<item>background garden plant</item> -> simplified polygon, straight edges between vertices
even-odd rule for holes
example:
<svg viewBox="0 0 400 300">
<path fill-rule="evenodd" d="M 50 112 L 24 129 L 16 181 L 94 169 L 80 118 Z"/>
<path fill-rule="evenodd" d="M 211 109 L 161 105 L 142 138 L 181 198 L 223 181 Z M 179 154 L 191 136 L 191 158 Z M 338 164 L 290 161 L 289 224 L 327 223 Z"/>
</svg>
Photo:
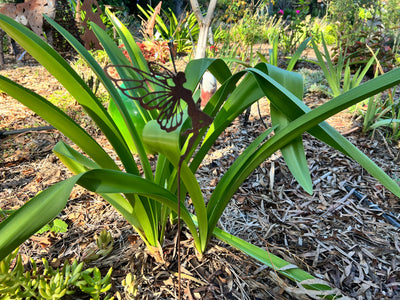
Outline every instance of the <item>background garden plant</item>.
<svg viewBox="0 0 400 300">
<path fill-rule="evenodd" d="M 187 13 L 182 16 L 176 16 L 173 11 L 169 7 L 168 11 L 164 10 L 161 10 L 161 15 L 157 14 L 155 28 L 156 29 L 155 38 L 168 42 L 173 40 L 177 49 L 173 49 L 179 53 L 190 52 L 193 45 L 197 40 L 199 32 L 199 26 L 193 13 Z M 138 5 L 139 9 L 145 17 L 148 23 L 156 11 L 152 8 L 149 4 L 147 10 Z"/>
<path fill-rule="evenodd" d="M 335 97 L 361 84 L 364 79 L 371 73 L 371 69 L 375 70 L 375 77 L 379 74 L 384 74 L 384 69 L 381 64 L 381 60 L 377 56 L 380 50 L 375 51 L 367 45 L 366 48 L 369 53 L 370 59 L 364 64 L 357 64 L 358 68 L 353 73 L 351 65 L 351 57 L 355 53 L 347 54 L 347 49 L 343 49 L 337 53 L 334 60 L 331 53 L 328 48 L 322 33 L 320 40 L 321 40 L 323 52 L 319 49 L 319 47 L 315 40 L 312 40 L 312 46 L 317 59 L 316 63 L 320 66 L 324 74 L 325 79 L 330 87 L 330 91 L 324 91 L 327 95 Z M 395 139 L 398 135 L 398 117 L 396 108 L 397 104 L 393 97 L 395 89 L 370 97 L 360 105 L 355 105 L 351 110 L 361 114 L 363 118 L 363 132 L 373 131 L 377 128 L 382 127 L 391 127 L 391 132 L 390 136 Z"/>
<path fill-rule="evenodd" d="M 399 100 L 394 100 L 394 95 L 396 92 L 396 88 L 393 88 L 372 97 L 364 101 L 363 106 L 356 106 L 363 118 L 363 131 L 368 132 L 372 131 L 374 133 L 376 128 L 385 128 L 385 138 L 389 140 L 398 140 L 400 136 L 399 127 L 400 120 L 399 109 Z M 384 70 L 377 57 L 373 53 L 373 59 L 375 60 L 376 66 L 375 77 L 379 74 L 384 74 Z M 372 53 L 373 49 L 369 48 L 369 49 Z"/>
<path fill-rule="evenodd" d="M 112 297 L 105 293 L 111 289 L 111 275 L 112 271 L 111 267 L 103 278 L 99 269 L 95 267 L 83 270 L 83 262 L 79 263 L 75 260 L 70 264 L 67 260 L 61 269 L 54 269 L 45 258 L 42 260 L 43 268 L 38 267 L 34 260 L 30 258 L 31 270 L 25 271 L 21 256 L 16 249 L 0 262 L 0 293 L 4 299 L 61 299 L 66 296 L 76 294 L 77 289 L 91 296 L 91 299 L 109 299 Z"/>
<path fill-rule="evenodd" d="M 323 35 L 321 33 L 321 39 L 323 50 L 323 52 L 320 51 L 316 42 L 312 39 L 312 46 L 317 59 L 316 63 L 320 66 L 329 85 L 330 89 L 329 95 L 335 97 L 361 84 L 367 73 L 375 61 L 374 57 L 371 57 L 364 67 L 360 66 L 353 75 L 352 73 L 349 58 L 348 60 L 346 49 L 340 52 L 337 57 L 336 62 L 334 62 L 329 51 Z"/>
<path fill-rule="evenodd" d="M 303 90 L 301 77 L 297 75 L 263 63 L 239 72 L 232 75 L 224 63 L 219 60 L 204 59 L 192 61 L 186 66 L 187 86 L 194 91 L 204 71 L 208 68 L 221 83 L 221 87 L 206 107 L 205 112 L 216 118 L 209 131 L 203 130 L 204 139 L 189 166 L 184 166 L 183 173 L 184 184 L 194 204 L 196 217 L 182 205 L 182 217 L 193 236 L 196 249 L 203 253 L 212 234 L 245 252 L 287 276 L 298 281 L 314 278 L 297 268 L 285 269 L 286 263 L 261 249 L 255 247 L 216 228 L 218 220 L 234 192 L 256 167 L 278 149 L 286 151 L 285 159 L 289 165 L 293 174 L 306 191 L 312 192 L 307 166 L 299 156 L 304 156 L 300 135 L 307 131 L 358 161 L 396 195 L 400 195 L 397 184 L 331 127 L 322 121 L 345 108 L 399 83 L 399 70 L 395 70 L 355 88 L 312 111 L 301 102 Z M 99 125 L 114 147 L 126 172 L 121 172 L 119 168 L 92 139 L 61 112 L 39 97 L 6 79 L 0 78 L 5 90 L 26 104 L 36 105 L 35 110 L 42 114 L 51 109 L 54 116 L 48 115 L 44 116 L 74 141 L 88 156 L 84 156 L 64 143 L 58 144 L 54 150 L 62 161 L 77 175 L 39 194 L 18 212 L 10 217 L 0 225 L 1 237 L 8 236 L 1 241 L 0 253 L 4 256 L 33 232 L 21 230 L 29 221 L 28 216 L 37 214 L 33 209 L 40 209 L 50 203 L 58 205 L 34 225 L 41 226 L 57 214 L 65 204 L 71 188 L 76 183 L 99 193 L 117 209 L 134 227 L 156 257 L 160 253 L 167 216 L 177 207 L 176 190 L 176 167 L 180 152 L 179 131 L 167 135 L 156 127 L 153 113 L 136 108 L 145 124 L 141 133 L 132 110 L 103 74 L 102 69 L 86 51 L 66 32 L 52 22 L 55 27 L 65 35 L 92 68 L 109 92 L 129 134 L 122 136 L 120 124 L 107 114 L 90 90 L 58 55 L 24 29 L 2 16 L 1 25 L 57 77 L 65 85 Z M 221 179 L 206 206 L 194 174 L 208 151 L 222 131 L 245 109 L 263 96 L 267 96 L 275 110 L 274 122 L 275 136 L 265 141 L 272 129 L 268 130 L 255 140 L 233 164 L 229 170 Z M 145 70 L 147 66 L 135 42 L 121 23 L 109 13 L 134 66 Z M 129 64 L 129 61 L 111 39 L 97 27 L 92 26 L 106 49 L 113 64 Z M 153 175 L 144 147 L 159 153 L 157 167 Z M 143 171 L 142 177 L 130 152 L 128 140 L 133 142 L 140 158 Z M 15 240 L 10 240 L 16 230 L 24 233 Z M 327 286 L 309 284 L 308 288 L 327 289 Z M 124 78 L 135 76 L 134 72 L 119 75 Z M 55 62 L 60 69 L 53 68 Z M 79 86 L 84 88 L 75 90 Z"/>
</svg>

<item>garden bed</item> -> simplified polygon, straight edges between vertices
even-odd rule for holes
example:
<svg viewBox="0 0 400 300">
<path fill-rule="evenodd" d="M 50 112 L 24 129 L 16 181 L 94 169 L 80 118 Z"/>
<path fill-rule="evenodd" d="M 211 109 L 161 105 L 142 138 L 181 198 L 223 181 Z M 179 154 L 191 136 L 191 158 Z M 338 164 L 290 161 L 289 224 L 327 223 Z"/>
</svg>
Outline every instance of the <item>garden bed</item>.
<svg viewBox="0 0 400 300">
<path fill-rule="evenodd" d="M 400 214 L 399 200 L 353 161 L 305 133 L 304 143 L 314 186 L 314 192 L 311 196 L 301 189 L 288 170 L 281 155 L 277 153 L 261 165 L 242 186 L 226 209 L 219 223 L 219 227 L 296 265 L 318 278 L 328 281 L 345 295 L 355 298 L 366 299 L 400 298 L 400 247 L 398 239 L 398 230 L 346 191 L 344 185 L 354 188 L 383 209 L 396 215 Z M 165 264 L 158 264 L 148 254 L 143 243 L 127 222 L 114 209 L 98 196 L 76 187 L 67 206 L 58 217 L 68 223 L 68 232 L 59 234 L 47 233 L 33 236 L 19 248 L 26 264 L 30 256 L 37 260 L 44 256 L 56 268 L 66 259 L 83 260 L 88 250 L 95 245 L 94 236 L 104 229 L 108 230 L 114 239 L 114 248 L 109 256 L 90 262 L 86 266 L 96 266 L 106 273 L 109 267 L 113 267 L 113 292 L 125 293 L 120 281 L 130 272 L 135 275 L 138 288 L 138 299 L 170 299 L 176 296 L 176 275 L 175 230 L 169 230 L 164 244 Z M 189 299 L 283 299 L 303 297 L 305 290 L 237 251 L 216 240 L 212 242 L 202 261 L 197 259 L 189 232 L 183 231 L 183 288 Z M 66 138 L 54 129 L 1 137 L 0 142 L 0 209 L 16 209 L 39 192 L 72 175 L 51 151 L 54 144 Z M 243 118 L 236 119 L 216 143 L 197 174 L 206 198 L 227 168 L 254 137 L 264 130 L 256 105 L 254 105 L 247 125 L 243 126 Z M 329 122 L 393 178 L 400 179 L 399 152 L 398 144 L 387 142 L 381 133 L 376 132 L 373 139 L 363 134 L 360 126 L 347 111 L 331 118 Z M 105 139 L 78 107 L 70 103 L 65 107 L 62 100 L 67 93 L 43 67 L 33 64 L 17 67 L 9 64 L 0 73 L 46 97 L 61 99 L 60 105 L 108 150 L 113 151 L 104 143 Z M 0 98 L 0 131 L 48 125 L 31 111 L 3 93 Z M 310 107 L 316 107 L 328 99 L 321 94 L 308 93 L 305 100 Z M 263 99 L 260 103 L 261 118 L 270 126 L 267 102 Z"/>
</svg>

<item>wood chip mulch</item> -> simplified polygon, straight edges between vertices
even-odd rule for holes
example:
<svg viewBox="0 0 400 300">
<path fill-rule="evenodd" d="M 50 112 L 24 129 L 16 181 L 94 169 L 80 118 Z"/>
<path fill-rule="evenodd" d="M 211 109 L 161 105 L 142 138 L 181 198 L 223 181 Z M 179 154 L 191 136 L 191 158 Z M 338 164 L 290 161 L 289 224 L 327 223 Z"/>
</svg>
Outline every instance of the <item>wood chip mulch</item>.
<svg viewBox="0 0 400 300">
<path fill-rule="evenodd" d="M 280 153 L 276 153 L 258 167 L 239 189 L 226 209 L 218 225 L 222 229 L 287 260 L 333 286 L 350 299 L 400 299 L 400 256 L 399 229 L 387 222 L 382 216 L 352 194 L 356 190 L 385 212 L 396 217 L 400 214 L 400 200 L 386 189 L 355 162 L 305 133 L 304 144 L 314 187 L 313 195 L 307 194 L 292 177 Z M 174 250 L 176 227 L 168 227 L 163 249 L 165 263 L 158 263 L 148 254 L 143 243 L 127 222 L 109 205 L 97 195 L 75 187 L 67 206 L 58 217 L 68 223 L 68 233 L 34 235 L 19 248 L 26 264 L 29 256 L 37 260 L 44 256 L 55 267 L 67 259 L 83 260 L 87 251 L 95 246 L 95 235 L 106 228 L 114 237 L 114 248 L 109 256 L 87 263 L 87 267 L 96 266 L 105 272 L 113 266 L 113 293 L 119 291 L 123 299 L 130 299 L 121 283 L 129 271 L 135 276 L 138 293 L 135 299 L 174 299 L 176 295 L 176 254 Z M 182 235 L 183 288 L 186 299 L 310 299 L 303 288 L 279 276 L 275 272 L 234 249 L 214 239 L 201 261 L 196 256 L 189 233 L 184 228 Z M 43 189 L 70 176 L 69 172 L 50 151 L 56 143 L 66 138 L 54 130 L 40 132 L 31 132 L 0 139 L 0 209 L 13 209 L 20 206 Z M 245 147 L 264 129 L 254 105 L 248 126 L 243 126 L 243 117 L 238 118 L 221 136 L 197 173 L 206 200 L 220 178 Z M 349 112 L 344 112 L 328 120 L 335 127 L 394 179 L 400 179 L 399 144 L 387 141 L 378 131 L 372 138 L 363 134 Z M 40 118 L 2 92 L 0 99 L 0 131 L 46 125 Z M 0 72 L 46 95 L 64 92 L 39 65 L 28 68 L 5 69 Z M 105 138 L 76 110 L 74 115 L 101 143 Z M 311 93 L 305 101 L 312 107 L 327 99 Z M 263 100 L 261 104 L 262 118 L 269 125 L 267 102 Z"/>
</svg>

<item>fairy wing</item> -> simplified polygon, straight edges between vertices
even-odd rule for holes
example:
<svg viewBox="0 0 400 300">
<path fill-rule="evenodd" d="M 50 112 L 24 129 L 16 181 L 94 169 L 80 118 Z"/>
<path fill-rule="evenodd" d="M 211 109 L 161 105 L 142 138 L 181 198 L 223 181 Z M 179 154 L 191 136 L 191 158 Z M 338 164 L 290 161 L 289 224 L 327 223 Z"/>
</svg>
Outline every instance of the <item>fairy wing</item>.
<svg viewBox="0 0 400 300">
<path fill-rule="evenodd" d="M 181 105 L 180 96 L 175 92 L 176 90 L 171 85 L 173 81 L 175 74 L 160 65 L 153 63 L 149 63 L 150 73 L 144 71 L 127 65 L 109 65 L 104 68 L 107 75 L 115 84 L 120 91 L 126 96 L 131 99 L 138 101 L 142 107 L 149 110 L 158 109 L 159 113 L 157 121 L 162 129 L 168 132 L 173 131 L 182 124 L 183 114 L 183 110 Z M 120 78 L 115 76 L 116 72 L 110 70 L 112 68 L 118 70 L 127 74 L 135 72 L 136 78 L 131 77 L 127 78 Z"/>
<path fill-rule="evenodd" d="M 104 68 L 107 75 L 115 84 L 121 92 L 129 98 L 139 101 L 142 106 L 146 109 L 160 109 L 161 105 L 160 100 L 170 93 L 171 89 L 168 83 L 168 78 L 165 76 L 158 76 L 158 74 L 150 73 L 144 71 L 127 65 L 109 65 Z M 120 78 L 117 74 L 125 74 L 124 78 Z"/>
<path fill-rule="evenodd" d="M 167 68 L 160 64 L 155 62 L 148 62 L 149 70 L 150 68 L 151 73 L 155 75 L 159 78 L 163 78 L 165 80 L 171 79 L 175 77 L 176 75 L 175 73 L 171 71 Z"/>
</svg>

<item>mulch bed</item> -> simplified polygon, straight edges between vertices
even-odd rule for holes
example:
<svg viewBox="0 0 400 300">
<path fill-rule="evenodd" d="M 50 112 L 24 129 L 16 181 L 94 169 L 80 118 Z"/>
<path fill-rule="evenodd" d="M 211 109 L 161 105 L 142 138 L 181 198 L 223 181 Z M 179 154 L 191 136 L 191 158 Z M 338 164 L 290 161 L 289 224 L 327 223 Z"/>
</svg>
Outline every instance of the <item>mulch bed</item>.
<svg viewBox="0 0 400 300">
<path fill-rule="evenodd" d="M 222 229 L 287 260 L 335 287 L 344 295 L 357 299 L 400 299 L 400 250 L 398 230 L 344 188 L 345 184 L 364 195 L 387 213 L 400 214 L 400 205 L 397 197 L 388 191 L 355 162 L 305 133 L 304 143 L 314 186 L 314 195 L 306 194 L 292 177 L 280 153 L 276 153 L 257 168 L 241 187 L 226 209 L 218 225 Z M 123 299 L 129 299 L 120 283 L 129 272 L 135 275 L 138 291 L 137 299 L 173 299 L 176 295 L 176 254 L 174 250 L 176 227 L 169 228 L 163 248 L 165 263 L 156 263 L 146 250 L 144 244 L 126 221 L 109 205 L 97 195 L 75 187 L 67 206 L 58 217 L 68 223 L 68 233 L 34 235 L 19 248 L 24 260 L 28 264 L 28 256 L 38 260 L 43 257 L 56 267 L 66 259 L 83 260 L 88 250 L 95 247 L 95 235 L 105 228 L 114 237 L 114 248 L 110 255 L 88 263 L 87 267 L 96 266 L 105 272 L 113 266 L 113 292 L 119 291 Z M 212 240 L 202 260 L 198 261 L 189 232 L 184 229 L 182 235 L 183 288 L 187 299 L 309 299 L 301 286 L 297 286 L 249 257 L 216 240 Z M 40 191 L 72 175 L 51 152 L 53 145 L 66 138 L 54 129 L 9 136 L 0 139 L 0 209 L 13 209 L 19 207 Z M 207 157 L 197 175 L 207 199 L 221 176 L 246 146 L 264 129 L 255 105 L 247 126 L 243 126 L 243 117 L 238 118 L 221 136 Z M 376 131 L 373 139 L 363 134 L 349 112 L 344 112 L 330 119 L 330 123 L 366 154 L 393 178 L 400 179 L 399 144 L 386 141 L 383 135 Z M 39 65 L 20 67 L 8 67 L 0 73 L 45 96 L 64 92 L 62 87 Z M 2 92 L 0 102 L 0 131 L 48 125 L 36 115 Z M 66 110 L 109 150 L 104 138 L 83 114 L 78 106 L 70 106 Z M 307 94 L 306 101 L 311 107 L 328 100 L 317 94 Z M 260 102 L 263 120 L 269 125 L 268 104 L 264 100 Z"/>
</svg>

